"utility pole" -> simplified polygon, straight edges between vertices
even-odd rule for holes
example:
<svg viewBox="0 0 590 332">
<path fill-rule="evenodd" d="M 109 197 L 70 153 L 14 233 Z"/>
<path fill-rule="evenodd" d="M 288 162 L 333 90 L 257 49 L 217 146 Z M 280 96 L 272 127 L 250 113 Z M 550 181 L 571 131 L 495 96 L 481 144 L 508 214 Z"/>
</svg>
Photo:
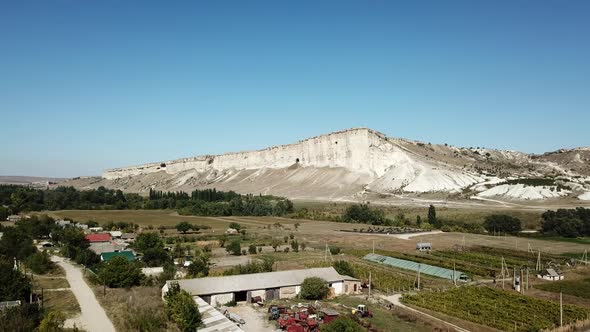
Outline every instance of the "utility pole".
<svg viewBox="0 0 590 332">
<path fill-rule="evenodd" d="M 373 249 L 372 253 L 375 254 L 375 242 L 373 239 Z"/>
<path fill-rule="evenodd" d="M 453 281 L 455 286 L 457 285 L 456 282 L 456 273 L 455 260 L 453 263 Z"/>
<path fill-rule="evenodd" d="M 417 283 L 417 287 L 419 291 L 420 288 L 420 274 L 421 264 L 418 264 L 418 268 Z"/>
<path fill-rule="evenodd" d="M 560 327 L 563 327 L 563 308 L 562 295 L 562 291 L 560 291 Z"/>
<path fill-rule="evenodd" d="M 371 290 L 372 278 L 372 274 L 370 270 L 369 275 L 369 284 L 368 291 L 369 295 L 368 295 L 370 298 L 371 294 Z"/>
<path fill-rule="evenodd" d="M 541 270 L 541 252 L 539 249 L 538 254 L 538 256 L 536 266 L 536 270 L 539 271 Z"/>
<path fill-rule="evenodd" d="M 526 288 L 528 292 L 529 286 L 529 268 L 527 265 L 526 274 L 527 272 L 526 277 Z"/>
</svg>

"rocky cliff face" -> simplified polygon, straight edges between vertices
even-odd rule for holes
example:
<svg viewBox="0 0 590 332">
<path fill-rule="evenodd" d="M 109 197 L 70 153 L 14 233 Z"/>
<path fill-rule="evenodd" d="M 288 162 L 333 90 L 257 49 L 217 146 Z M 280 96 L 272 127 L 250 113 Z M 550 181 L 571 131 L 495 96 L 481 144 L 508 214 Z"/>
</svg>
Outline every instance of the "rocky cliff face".
<svg viewBox="0 0 590 332">
<path fill-rule="evenodd" d="M 561 198 L 590 191 L 590 170 L 584 161 L 589 157 L 584 149 L 558 152 L 537 156 L 511 151 L 504 151 L 479 148 L 461 148 L 445 145 L 433 145 L 409 140 L 389 138 L 378 132 L 363 127 L 336 132 L 307 139 L 292 144 L 271 147 L 263 150 L 194 157 L 107 170 L 101 179 L 71 181 L 73 185 L 85 188 L 102 186 L 140 192 L 154 188 L 160 190 L 183 190 L 188 191 L 198 188 L 216 188 L 220 190 L 233 190 L 245 193 L 259 193 L 281 195 L 293 198 L 341 200 L 351 200 L 364 198 L 371 194 L 380 195 L 419 195 L 425 193 L 435 193 L 460 198 L 504 196 L 510 199 L 536 199 Z M 507 184 L 505 179 L 532 178 L 548 178 L 556 180 L 538 188 L 533 185 L 515 183 Z"/>
</svg>

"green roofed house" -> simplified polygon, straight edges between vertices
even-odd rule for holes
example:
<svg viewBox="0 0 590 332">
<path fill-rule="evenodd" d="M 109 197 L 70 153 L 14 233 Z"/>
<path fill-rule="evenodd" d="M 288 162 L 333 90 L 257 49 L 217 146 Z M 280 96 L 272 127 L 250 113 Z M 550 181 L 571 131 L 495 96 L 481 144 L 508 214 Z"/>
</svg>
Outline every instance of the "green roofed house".
<svg viewBox="0 0 590 332">
<path fill-rule="evenodd" d="M 100 255 L 101 259 L 101 261 L 106 262 L 107 262 L 115 257 L 123 257 L 127 259 L 128 261 L 132 261 L 135 260 L 135 256 L 132 251 L 121 251 L 117 252 L 107 252 L 103 253 Z"/>
<path fill-rule="evenodd" d="M 468 275 L 463 272 L 439 267 L 407 260 L 400 259 L 376 254 L 367 254 L 364 259 L 377 263 L 386 265 L 397 268 L 419 272 L 423 274 L 450 280 L 455 281 L 469 281 L 470 279 Z"/>
</svg>

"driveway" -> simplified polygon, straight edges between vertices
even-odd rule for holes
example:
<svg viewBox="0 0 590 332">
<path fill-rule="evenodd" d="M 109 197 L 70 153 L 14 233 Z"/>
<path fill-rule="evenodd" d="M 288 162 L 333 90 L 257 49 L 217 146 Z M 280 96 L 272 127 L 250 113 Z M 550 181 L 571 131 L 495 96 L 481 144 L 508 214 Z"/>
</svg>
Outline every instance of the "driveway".
<svg viewBox="0 0 590 332">
<path fill-rule="evenodd" d="M 115 328 L 96 298 L 93 292 L 84 280 L 81 269 L 73 265 L 67 260 L 61 257 L 56 256 L 52 256 L 51 259 L 62 267 L 66 274 L 66 278 L 70 285 L 70 289 L 74 294 L 81 308 L 81 314 L 70 322 L 66 322 L 68 326 L 74 323 L 81 329 L 91 332 L 116 332 Z"/>
</svg>

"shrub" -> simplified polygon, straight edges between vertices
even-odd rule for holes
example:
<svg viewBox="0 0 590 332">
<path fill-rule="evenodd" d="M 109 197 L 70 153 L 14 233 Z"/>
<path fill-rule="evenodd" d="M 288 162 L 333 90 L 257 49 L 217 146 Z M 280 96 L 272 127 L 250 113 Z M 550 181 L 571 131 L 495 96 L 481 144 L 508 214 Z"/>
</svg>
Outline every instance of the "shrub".
<svg viewBox="0 0 590 332">
<path fill-rule="evenodd" d="M 339 247 L 330 247 L 330 252 L 332 255 L 336 255 L 340 254 L 341 250 Z"/>
<path fill-rule="evenodd" d="M 257 248 L 255 244 L 251 244 L 248 249 L 249 254 L 256 254 L 257 252 Z"/>
<path fill-rule="evenodd" d="M 65 322 L 65 317 L 63 313 L 54 311 L 50 311 L 41 322 L 38 331 L 41 332 L 54 332 L 63 331 L 63 327 Z"/>
<path fill-rule="evenodd" d="M 324 299 L 328 295 L 329 289 L 326 281 L 320 278 L 316 277 L 309 277 L 304 280 L 301 286 L 300 297 L 307 300 L 319 300 Z"/>
<path fill-rule="evenodd" d="M 152 332 L 162 331 L 165 330 L 167 318 L 161 311 L 154 308 L 144 307 L 139 306 L 130 309 L 126 316 L 125 323 L 125 327 L 131 331 Z"/>
<path fill-rule="evenodd" d="M 231 222 L 233 223 L 230 223 L 229 228 L 234 229 L 239 231 L 240 229 L 241 231 L 241 224 L 235 222 Z"/>
<path fill-rule="evenodd" d="M 333 321 L 328 324 L 324 324 L 320 326 L 320 331 L 325 332 L 362 332 L 366 330 L 357 323 L 351 319 L 347 317 L 339 317 Z"/>
<path fill-rule="evenodd" d="M 385 213 L 381 210 L 376 209 L 372 209 L 366 204 L 356 204 L 348 207 L 342 217 L 344 221 L 348 222 L 352 222 L 367 223 L 375 225 L 381 225 L 386 222 Z"/>
</svg>

